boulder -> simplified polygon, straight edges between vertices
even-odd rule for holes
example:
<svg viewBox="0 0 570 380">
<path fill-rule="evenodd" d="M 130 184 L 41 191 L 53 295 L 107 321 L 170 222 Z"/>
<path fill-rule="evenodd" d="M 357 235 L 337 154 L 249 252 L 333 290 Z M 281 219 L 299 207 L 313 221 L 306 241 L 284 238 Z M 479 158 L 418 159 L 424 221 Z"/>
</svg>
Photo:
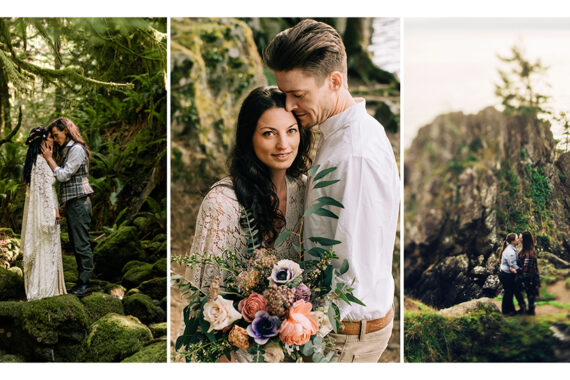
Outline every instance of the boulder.
<svg viewBox="0 0 570 380">
<path fill-rule="evenodd" d="M 149 344 L 144 347 L 139 351 L 133 355 L 121 361 L 124 363 L 163 363 L 167 362 L 167 344 L 166 340 L 159 341 Z"/>
<path fill-rule="evenodd" d="M 82 346 L 81 352 L 79 356 L 80 361 L 91 362 L 118 362 L 132 355 L 142 349 L 145 343 L 152 339 L 151 331 L 136 318 L 132 316 L 126 316 L 113 313 L 109 313 L 92 325 L 88 335 Z"/>
<path fill-rule="evenodd" d="M 66 286 L 70 287 L 76 284 L 78 280 L 77 262 L 73 255 L 65 255 L 65 253 L 62 257 L 64 275 L 64 279 L 66 284 Z"/>
<path fill-rule="evenodd" d="M 113 282 L 119 281 L 121 275 L 121 271 L 125 264 L 130 261 L 138 259 L 143 256 L 144 252 L 142 248 L 139 240 L 137 228 L 133 226 L 126 226 L 120 228 L 102 240 L 94 249 L 94 273 L 107 280 Z"/>
<path fill-rule="evenodd" d="M 160 300 L 166 296 L 167 290 L 167 280 L 166 276 L 161 278 L 155 278 L 143 282 L 137 287 L 141 292 L 149 296 L 154 300 Z"/>
<path fill-rule="evenodd" d="M 102 317 L 109 313 L 122 314 L 123 316 L 124 312 L 123 305 L 120 299 L 112 295 L 99 292 L 95 292 L 88 296 L 82 298 L 81 302 L 85 305 L 85 309 L 89 318 L 90 325 Z"/>
<path fill-rule="evenodd" d="M 148 326 L 151 331 L 153 335 L 153 338 L 157 338 L 162 337 L 167 335 L 167 331 L 168 325 L 167 327 L 167 322 L 160 322 L 162 323 L 157 323 L 151 324 Z"/>
<path fill-rule="evenodd" d="M 461 303 L 445 309 L 440 310 L 438 314 L 448 317 L 456 317 L 465 315 L 471 312 L 479 310 L 483 308 L 489 311 L 494 312 L 500 312 L 494 301 L 488 298 L 480 298 Z"/>
<path fill-rule="evenodd" d="M 153 265 L 146 263 L 138 262 L 138 260 L 136 264 L 127 265 L 122 278 L 122 284 L 127 288 L 135 288 L 144 281 L 154 278 L 153 269 Z"/>
<path fill-rule="evenodd" d="M 154 275 L 160 277 L 166 277 L 167 273 L 167 263 L 168 261 L 166 257 L 165 257 L 156 261 L 153 265 L 152 270 Z"/>
<path fill-rule="evenodd" d="M 147 324 L 166 321 L 166 314 L 163 309 L 153 304 L 152 299 L 148 296 L 144 294 L 127 295 L 123 300 L 123 303 L 125 314 L 137 317 L 142 323 Z"/>
<path fill-rule="evenodd" d="M 0 302 L 0 347 L 8 350 L 12 353 L 24 355 L 29 361 L 76 361 L 77 350 L 87 333 L 89 324 L 88 315 L 78 298 L 72 295 L 64 295 L 27 302 Z"/>
<path fill-rule="evenodd" d="M 24 280 L 22 276 L 14 271 L 12 271 L 0 266 L 0 301 L 15 300 L 25 300 L 26 298 L 25 290 L 24 285 Z"/>
</svg>

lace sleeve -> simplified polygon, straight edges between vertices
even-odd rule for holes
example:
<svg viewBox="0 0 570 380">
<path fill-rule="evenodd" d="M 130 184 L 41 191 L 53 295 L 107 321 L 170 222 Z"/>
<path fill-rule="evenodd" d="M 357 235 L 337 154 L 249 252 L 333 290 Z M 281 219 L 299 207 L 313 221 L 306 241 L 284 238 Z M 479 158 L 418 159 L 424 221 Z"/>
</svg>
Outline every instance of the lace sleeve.
<svg viewBox="0 0 570 380">
<path fill-rule="evenodd" d="M 248 250 L 245 236 L 241 233 L 241 227 L 239 222 L 240 214 L 240 206 L 235 198 L 235 194 L 232 188 L 222 185 L 220 186 L 215 186 L 206 196 L 201 205 L 197 219 L 194 239 L 190 250 L 190 254 L 204 253 L 214 256 L 221 256 L 225 249 L 229 249 L 236 253 L 240 254 Z M 217 268 L 210 266 L 200 267 L 196 266 L 193 268 L 187 268 L 185 277 L 194 284 L 204 286 L 210 283 L 218 273 Z"/>
<path fill-rule="evenodd" d="M 34 202 L 39 218 L 38 220 L 41 231 L 52 234 L 55 233 L 57 227 L 56 222 L 56 218 L 57 200 L 53 186 L 55 180 L 52 172 L 49 166 L 43 157 L 39 155 L 32 169 L 31 176 L 30 192 L 31 196 L 35 198 L 36 202 Z"/>
</svg>

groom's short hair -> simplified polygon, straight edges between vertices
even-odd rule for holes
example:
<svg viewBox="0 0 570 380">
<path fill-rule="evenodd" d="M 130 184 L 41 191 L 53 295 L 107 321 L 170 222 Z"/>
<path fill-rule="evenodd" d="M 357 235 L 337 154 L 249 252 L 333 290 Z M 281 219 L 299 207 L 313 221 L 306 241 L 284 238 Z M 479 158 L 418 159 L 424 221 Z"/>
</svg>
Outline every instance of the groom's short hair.
<svg viewBox="0 0 570 380">
<path fill-rule="evenodd" d="M 277 34 L 264 51 L 263 58 L 266 65 L 274 71 L 288 71 L 298 68 L 305 70 L 316 78 L 318 85 L 322 84 L 323 80 L 333 71 L 339 71 L 346 76 L 347 62 L 346 50 L 341 37 L 335 29 L 327 24 L 310 19 L 304 19 L 296 25 Z"/>
</svg>

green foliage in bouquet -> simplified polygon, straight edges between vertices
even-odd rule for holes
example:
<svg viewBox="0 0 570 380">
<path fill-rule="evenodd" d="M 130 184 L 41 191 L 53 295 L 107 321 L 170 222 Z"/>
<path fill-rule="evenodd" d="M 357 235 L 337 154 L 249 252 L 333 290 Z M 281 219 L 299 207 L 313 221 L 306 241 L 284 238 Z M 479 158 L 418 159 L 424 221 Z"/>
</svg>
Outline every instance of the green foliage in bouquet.
<svg viewBox="0 0 570 380">
<path fill-rule="evenodd" d="M 342 242 L 324 237 L 306 237 L 317 245 L 307 250 L 303 247 L 303 222 L 306 217 L 313 214 L 325 217 L 339 218 L 324 206 L 343 207 L 341 203 L 332 198 L 323 196 L 308 207 L 302 216 L 298 232 L 285 231 L 280 234 L 274 244 L 275 248 L 292 235 L 297 239 L 293 245 L 299 256 L 299 264 L 289 260 L 277 260 L 274 248 L 263 248 L 260 240 L 259 231 L 250 211 L 244 210 L 241 216 L 241 225 L 247 236 L 248 253 L 243 257 L 227 249 L 220 256 L 213 256 L 207 253 L 194 254 L 186 257 L 173 257 L 174 262 L 202 268 L 209 266 L 215 268 L 220 275 L 209 285 L 186 283 L 178 284 L 184 294 L 188 294 L 190 303 L 184 310 L 185 332 L 177 339 L 175 347 L 177 351 L 183 349 L 187 362 L 215 362 L 224 356 L 232 361 L 232 353 L 241 359 L 246 358 L 254 362 L 275 362 L 284 361 L 286 357 L 293 361 L 303 361 L 309 358 L 314 362 L 334 362 L 334 352 L 328 349 L 333 345 L 327 335 L 332 330 L 338 333 L 341 317 L 338 302 L 364 304 L 352 294 L 351 284 L 337 282 L 336 278 L 346 273 L 350 269 L 347 259 L 335 266 L 339 258 L 331 247 Z M 309 172 L 313 189 L 322 188 L 335 184 L 340 181 L 324 179 L 337 168 L 329 168 L 318 171 L 320 166 L 314 166 Z"/>
</svg>

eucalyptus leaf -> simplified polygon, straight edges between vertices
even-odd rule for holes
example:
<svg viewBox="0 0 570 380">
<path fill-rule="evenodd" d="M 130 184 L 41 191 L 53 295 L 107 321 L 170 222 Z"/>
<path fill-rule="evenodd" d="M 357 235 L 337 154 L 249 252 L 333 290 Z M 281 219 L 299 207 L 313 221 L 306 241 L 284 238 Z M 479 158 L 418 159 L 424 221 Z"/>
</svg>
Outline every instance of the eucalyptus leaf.
<svg viewBox="0 0 570 380">
<path fill-rule="evenodd" d="M 324 169 L 317 174 L 314 178 L 314 181 L 316 181 L 322 178 L 333 171 L 336 170 L 336 167 L 332 167 L 330 168 Z"/>
<path fill-rule="evenodd" d="M 316 210 L 315 214 L 320 215 L 318 216 L 330 217 L 336 219 L 338 219 L 338 216 L 332 212 L 328 210 L 323 208 L 320 208 Z"/>
<path fill-rule="evenodd" d="M 321 206 L 319 203 L 314 203 L 306 209 L 303 215 L 303 217 L 306 217 L 313 214 L 322 207 Z"/>
<path fill-rule="evenodd" d="M 309 237 L 309 240 L 315 243 L 322 244 L 320 245 L 327 246 L 331 246 L 336 245 L 342 243 L 339 241 L 335 240 L 326 238 L 318 237 Z"/>
<path fill-rule="evenodd" d="M 344 259 L 339 270 L 339 272 L 341 275 L 346 273 L 347 272 L 349 268 L 349 264 L 347 259 Z"/>
<path fill-rule="evenodd" d="M 308 341 L 305 345 L 301 346 L 301 353 L 306 356 L 310 356 L 314 353 L 314 349 L 313 345 L 311 341 Z"/>
<path fill-rule="evenodd" d="M 335 318 L 335 309 L 333 308 L 333 304 L 331 304 L 328 309 L 328 310 L 327 314 L 332 327 L 334 332 L 337 333 L 338 333 L 338 326 L 337 322 Z"/>
<path fill-rule="evenodd" d="M 274 247 L 276 247 L 278 246 L 291 235 L 291 231 L 283 231 L 283 233 L 282 231 L 276 240 L 275 239 Z"/>
<path fill-rule="evenodd" d="M 316 201 L 317 202 L 324 206 L 325 205 L 335 206 L 337 207 L 344 208 L 343 204 L 339 202 L 333 198 L 326 196 L 321 196 L 323 197 L 319 197 Z"/>
<path fill-rule="evenodd" d="M 331 185 L 336 183 L 340 181 L 340 179 L 335 179 L 337 180 L 323 181 L 319 182 L 315 184 L 313 188 L 315 189 L 319 188 L 323 188 Z"/>
<path fill-rule="evenodd" d="M 358 304 L 362 306 L 366 306 L 365 304 L 351 293 L 347 293 L 346 296 L 350 301 Z"/>
<path fill-rule="evenodd" d="M 324 248 L 318 247 L 313 247 L 307 251 L 308 254 L 315 257 L 322 257 L 322 253 L 323 254 L 327 252 Z"/>
</svg>

